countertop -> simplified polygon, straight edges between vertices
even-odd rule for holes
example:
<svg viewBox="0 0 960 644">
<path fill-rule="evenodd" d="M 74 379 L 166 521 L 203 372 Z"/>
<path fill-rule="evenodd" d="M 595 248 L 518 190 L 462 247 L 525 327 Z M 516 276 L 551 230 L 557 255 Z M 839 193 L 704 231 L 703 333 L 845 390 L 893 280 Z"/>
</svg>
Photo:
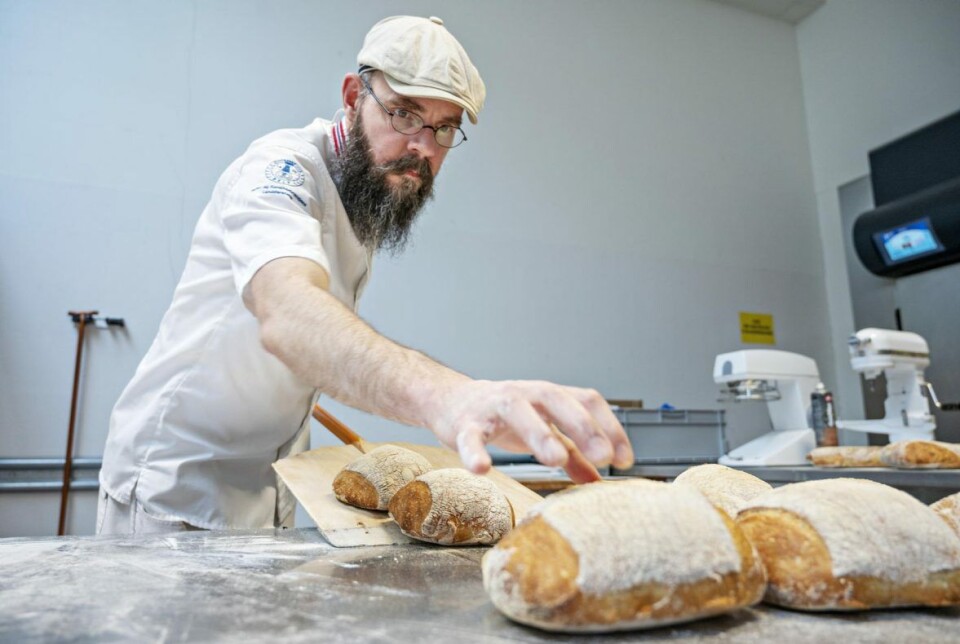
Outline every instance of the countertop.
<svg viewBox="0 0 960 644">
<path fill-rule="evenodd" d="M 960 469 L 939 470 L 927 469 L 859 468 L 830 468 L 808 465 L 794 466 L 737 467 L 775 486 L 803 481 L 842 477 L 868 479 L 906 491 L 925 503 L 931 503 L 960 490 Z M 501 464 L 496 466 L 500 471 L 516 479 L 531 489 L 541 494 L 548 494 L 571 486 L 572 482 L 562 469 L 524 463 L 520 464 Z M 601 472 L 606 479 L 615 480 L 632 477 L 641 477 L 659 480 L 671 480 L 695 464 L 652 463 L 648 464 L 637 464 L 626 470 L 604 468 Z"/>
<path fill-rule="evenodd" d="M 739 466 L 735 468 L 748 473 L 771 483 L 788 483 L 841 477 L 864 478 L 895 487 L 932 487 L 956 491 L 960 490 L 960 469 L 906 469 L 884 468 L 848 468 L 810 466 L 771 466 L 757 467 Z M 627 470 L 612 470 L 613 474 L 623 476 L 636 476 L 654 478 L 673 478 L 692 466 L 688 464 L 638 464 Z"/>
<path fill-rule="evenodd" d="M 154 641 L 415 642 L 633 642 L 637 641 L 786 642 L 956 642 L 960 636 L 960 609 L 896 610 L 842 614 L 805 614 L 763 606 L 684 625 L 594 637 L 554 635 L 511 623 L 490 604 L 482 587 L 479 561 L 486 549 L 412 545 L 335 549 L 313 528 L 281 531 L 196 532 L 134 537 L 67 537 L 0 539 L 0 642 Z"/>
</svg>

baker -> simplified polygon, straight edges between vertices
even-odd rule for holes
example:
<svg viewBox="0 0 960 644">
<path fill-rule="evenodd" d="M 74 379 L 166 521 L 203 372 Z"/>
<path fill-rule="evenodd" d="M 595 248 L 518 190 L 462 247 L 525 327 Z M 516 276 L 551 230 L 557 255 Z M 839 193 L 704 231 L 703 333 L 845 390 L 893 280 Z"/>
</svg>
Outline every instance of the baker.
<svg viewBox="0 0 960 644">
<path fill-rule="evenodd" d="M 485 85 L 463 48 L 438 19 L 401 16 L 382 20 L 368 32 L 358 56 L 359 72 L 346 74 L 341 85 L 342 109 L 331 121 L 317 119 L 302 129 L 279 130 L 257 140 L 223 172 L 196 227 L 185 269 L 155 339 L 112 412 L 100 479 L 97 533 L 144 533 L 195 528 L 218 529 L 292 526 L 295 502 L 271 469 L 274 461 L 308 448 L 310 412 L 320 394 L 402 423 L 428 428 L 474 472 L 483 474 L 492 464 L 484 445 L 529 452 L 547 466 L 564 466 L 575 481 L 591 478 L 584 462 L 630 466 L 634 455 L 622 428 L 598 392 L 539 381 L 487 381 L 473 379 L 377 333 L 355 314 L 376 251 L 401 252 L 418 213 L 433 194 L 433 182 L 449 152 L 464 143 L 463 114 L 475 125 L 485 99 Z M 551 423 L 573 441 L 560 442 Z"/>
</svg>

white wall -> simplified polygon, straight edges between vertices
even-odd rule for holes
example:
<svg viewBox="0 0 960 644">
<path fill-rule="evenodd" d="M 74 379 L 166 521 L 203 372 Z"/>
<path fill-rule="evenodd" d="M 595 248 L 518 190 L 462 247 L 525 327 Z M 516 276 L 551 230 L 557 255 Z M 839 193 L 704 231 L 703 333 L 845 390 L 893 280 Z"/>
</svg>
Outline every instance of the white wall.
<svg viewBox="0 0 960 644">
<path fill-rule="evenodd" d="M 845 339 L 855 330 L 847 270 L 844 255 L 838 188 L 869 173 L 868 151 L 960 109 L 960 3 L 955 0 L 831 0 L 797 27 L 797 34 L 821 239 L 824 251 L 824 271 L 830 315 L 831 338 L 834 348 L 839 412 L 849 418 L 864 416 L 858 376 L 849 368 Z"/>
<path fill-rule="evenodd" d="M 413 2 L 221 2 L 0 1 L 0 457 L 57 456 L 63 450 L 76 335 L 65 311 L 84 306 L 127 318 L 126 333 L 94 332 L 88 344 L 77 454 L 101 455 L 110 408 L 152 339 L 185 260 L 192 228 L 220 172 L 255 137 L 278 127 L 297 126 L 336 110 L 341 76 L 352 69 L 363 35 L 376 20 L 391 13 L 438 14 L 471 53 L 489 88 L 488 104 L 467 145 L 451 154 L 438 181 L 438 197 L 423 218 L 413 247 L 401 259 L 380 258 L 360 311 L 379 330 L 477 378 L 541 378 L 595 387 L 609 397 L 642 397 L 649 406 L 717 408 L 711 365 L 717 353 L 739 348 L 738 311 L 761 311 L 775 315 L 777 348 L 809 354 L 828 367 L 833 363 L 796 37 L 792 26 L 704 0 Z M 429 437 L 327 402 L 333 411 L 370 439 Z M 730 432 L 735 443 L 765 431 L 766 412 L 753 406 L 731 412 Z M 0 525 L 10 503 L 0 494 Z M 333 443 L 318 430 L 314 444 Z"/>
</svg>

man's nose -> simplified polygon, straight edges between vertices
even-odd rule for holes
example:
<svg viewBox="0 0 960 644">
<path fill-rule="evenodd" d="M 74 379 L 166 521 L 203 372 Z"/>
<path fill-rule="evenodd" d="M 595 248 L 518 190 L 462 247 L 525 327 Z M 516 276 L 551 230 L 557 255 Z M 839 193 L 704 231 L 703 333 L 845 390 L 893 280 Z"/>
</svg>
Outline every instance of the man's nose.
<svg viewBox="0 0 960 644">
<path fill-rule="evenodd" d="M 425 127 L 417 133 L 409 136 L 408 149 L 414 152 L 421 158 L 428 159 L 434 157 L 439 151 L 440 147 L 435 138 L 433 130 Z"/>
</svg>

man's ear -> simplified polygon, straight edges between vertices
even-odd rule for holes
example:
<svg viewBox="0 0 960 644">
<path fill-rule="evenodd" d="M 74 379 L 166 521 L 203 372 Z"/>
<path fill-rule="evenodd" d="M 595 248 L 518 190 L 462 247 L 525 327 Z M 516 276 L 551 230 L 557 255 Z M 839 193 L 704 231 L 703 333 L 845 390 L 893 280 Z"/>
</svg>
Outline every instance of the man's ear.
<svg viewBox="0 0 960 644">
<path fill-rule="evenodd" d="M 342 95 L 343 107 L 348 126 L 352 125 L 356 118 L 359 100 L 363 88 L 361 80 L 358 74 L 354 73 L 345 74 L 342 85 Z"/>
</svg>

